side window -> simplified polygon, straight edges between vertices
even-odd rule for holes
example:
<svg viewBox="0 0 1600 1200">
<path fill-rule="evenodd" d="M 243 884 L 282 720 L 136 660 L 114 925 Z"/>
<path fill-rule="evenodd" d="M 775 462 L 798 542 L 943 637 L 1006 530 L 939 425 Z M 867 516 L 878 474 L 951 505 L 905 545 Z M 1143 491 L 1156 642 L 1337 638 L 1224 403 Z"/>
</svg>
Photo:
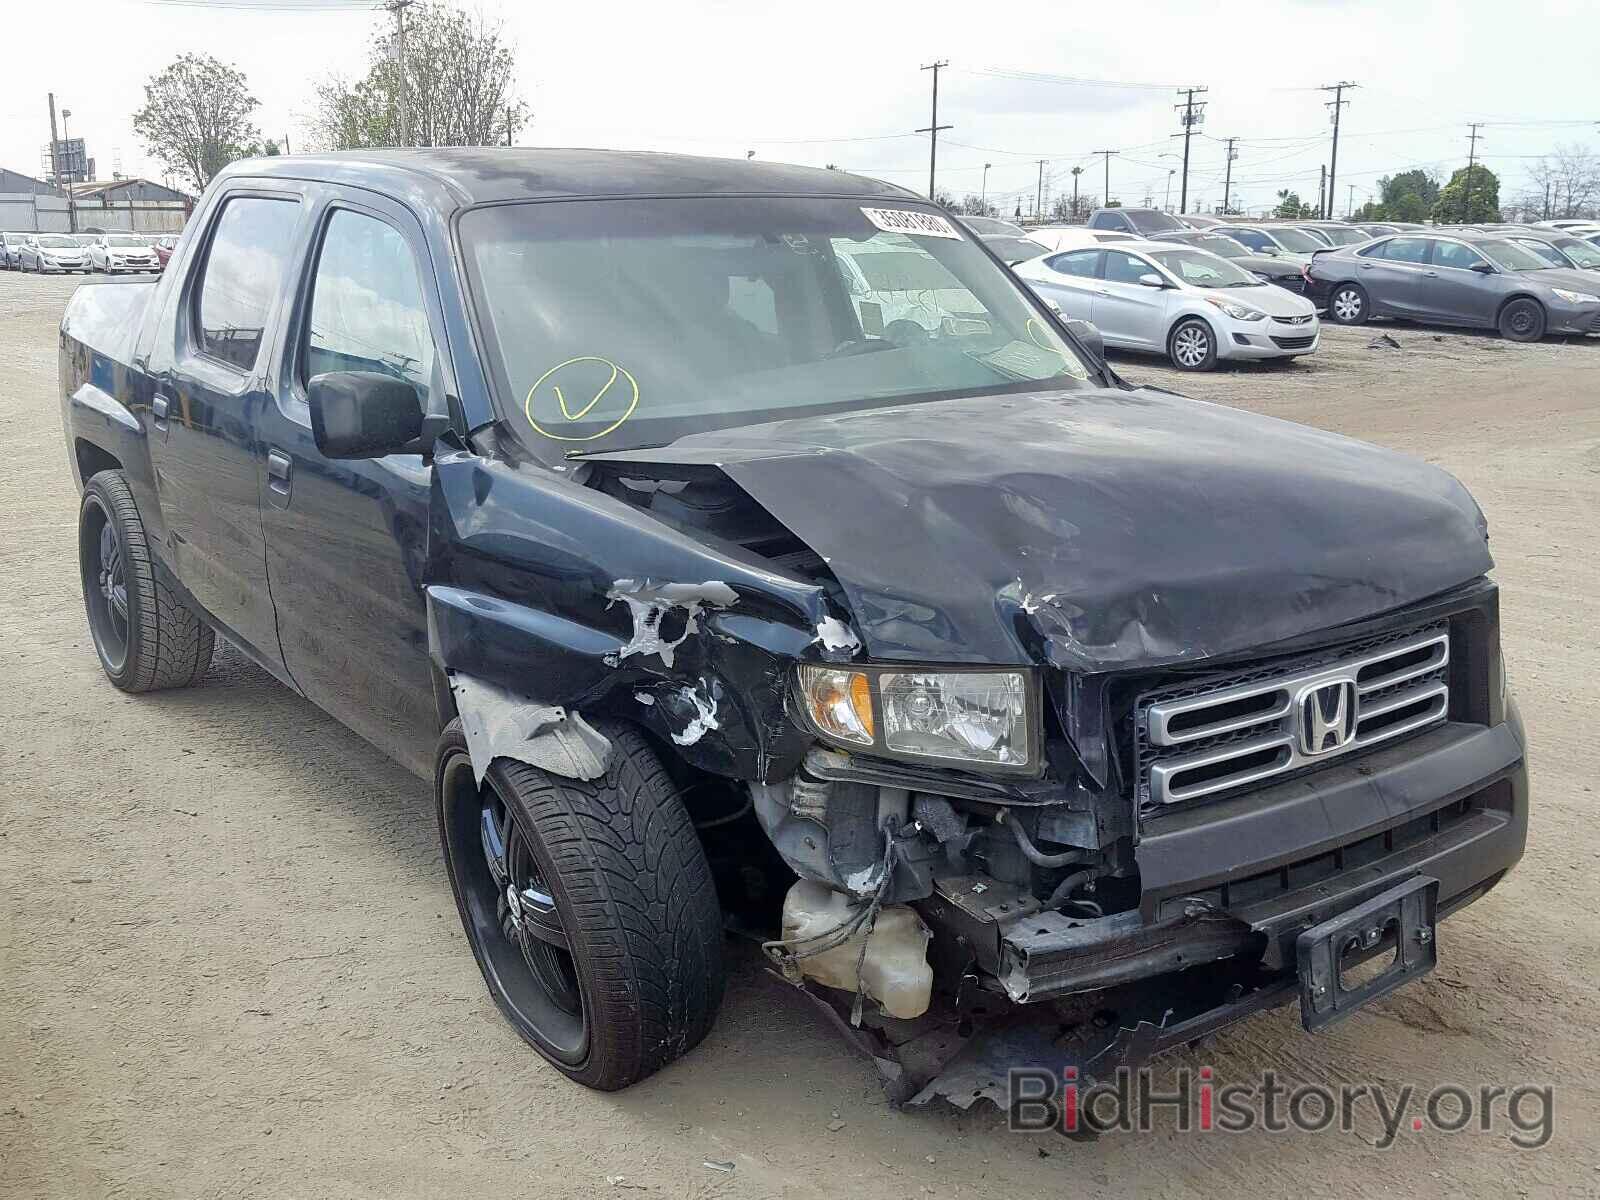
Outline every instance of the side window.
<svg viewBox="0 0 1600 1200">
<path fill-rule="evenodd" d="M 1485 261 L 1478 253 L 1462 243 L 1446 241 L 1438 241 L 1434 243 L 1433 258 L 1434 265 L 1460 269 L 1471 269 L 1474 265 Z"/>
<path fill-rule="evenodd" d="M 1115 250 L 1107 250 L 1106 254 L 1104 274 L 1105 281 L 1134 284 L 1138 282 L 1141 276 L 1148 274 L 1158 274 L 1155 268 L 1135 256 Z"/>
<path fill-rule="evenodd" d="M 318 256 L 302 363 L 304 378 L 335 371 L 374 371 L 408 380 L 426 398 L 433 369 L 434 347 L 413 255 L 403 237 L 388 223 L 350 210 L 336 209 L 327 226 Z"/>
<path fill-rule="evenodd" d="M 1385 244 L 1384 258 L 1389 261 L 1414 264 L 1423 264 L 1427 262 L 1429 247 L 1431 239 L 1410 237 L 1395 237 Z"/>
<path fill-rule="evenodd" d="M 1381 241 L 1357 251 L 1358 256 L 1366 258 L 1383 259 L 1386 255 L 1387 241 Z"/>
<path fill-rule="evenodd" d="M 1526 249 L 1540 258 L 1550 266 L 1565 267 L 1569 265 L 1565 256 L 1559 251 L 1547 243 L 1536 239 L 1520 239 L 1511 239 L 1518 245 Z M 1440 261 L 1438 252 L 1445 247 L 1442 242 L 1435 254 L 1435 260 Z"/>
<path fill-rule="evenodd" d="M 299 207 L 295 200 L 238 197 L 226 201 L 219 217 L 195 297 L 195 317 L 200 347 L 205 354 L 244 371 L 254 368 L 269 314 L 277 295 Z"/>
<path fill-rule="evenodd" d="M 1263 234 L 1257 231 L 1248 229 L 1234 229 L 1230 231 L 1230 235 L 1250 249 L 1258 252 L 1268 248 L 1275 248 L 1272 242 Z"/>
<path fill-rule="evenodd" d="M 1076 251 L 1057 255 L 1047 260 L 1047 265 L 1056 272 L 1067 275 L 1092 278 L 1097 274 L 1097 260 L 1101 251 L 1090 249 Z"/>
<path fill-rule="evenodd" d="M 1102 212 L 1097 212 L 1091 216 L 1089 223 L 1089 227 L 1095 229 L 1106 229 L 1117 228 L 1111 218 L 1111 214 Z"/>
</svg>

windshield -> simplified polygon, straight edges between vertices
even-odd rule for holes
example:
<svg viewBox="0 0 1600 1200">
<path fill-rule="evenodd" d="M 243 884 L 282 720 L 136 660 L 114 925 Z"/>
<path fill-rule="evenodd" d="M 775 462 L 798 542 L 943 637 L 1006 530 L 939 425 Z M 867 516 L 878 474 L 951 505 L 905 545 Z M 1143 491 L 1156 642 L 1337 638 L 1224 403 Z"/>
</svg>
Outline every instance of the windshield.
<svg viewBox="0 0 1600 1200">
<path fill-rule="evenodd" d="M 1303 233 L 1320 247 L 1330 247 L 1334 244 L 1330 236 L 1323 230 L 1313 227 L 1306 227 L 1294 231 Z"/>
<path fill-rule="evenodd" d="M 1330 239 L 1337 246 L 1347 246 L 1363 244 L 1373 239 L 1361 230 L 1353 228 L 1338 228 L 1322 227 L 1321 232 Z"/>
<path fill-rule="evenodd" d="M 1532 239 L 1517 239 L 1514 244 L 1529 251 L 1542 260 L 1545 265 L 1557 267 L 1564 267 L 1568 265 L 1566 258 L 1557 250 L 1548 244 Z"/>
<path fill-rule="evenodd" d="M 1197 250 L 1175 249 L 1149 252 L 1149 257 L 1188 285 L 1203 288 L 1235 288 L 1265 286 L 1251 274 L 1216 256 Z"/>
<path fill-rule="evenodd" d="M 1547 263 L 1529 249 L 1508 241 L 1493 240 L 1474 243 L 1475 248 L 1484 254 L 1497 266 L 1504 270 L 1523 271 L 1548 269 L 1551 264 Z"/>
<path fill-rule="evenodd" d="M 1250 255 L 1249 248 L 1230 236 L 1213 233 L 1208 233 L 1185 240 L 1196 247 L 1225 258 L 1239 258 Z"/>
<path fill-rule="evenodd" d="M 109 245 L 115 247 L 128 247 L 147 248 L 147 244 L 142 238 L 128 235 L 114 235 L 107 238 Z"/>
<path fill-rule="evenodd" d="M 550 459 L 570 450 L 605 450 L 660 445 L 695 432 L 791 417 L 985 393 L 1078 387 L 1089 372 L 1018 283 L 951 220 L 910 203 L 878 208 L 843 198 L 737 198 L 525 203 L 470 210 L 458 223 L 475 307 L 503 415 L 535 453 Z"/>
<path fill-rule="evenodd" d="M 1174 216 L 1154 210 L 1125 210 L 1125 214 L 1138 232 L 1148 234 L 1162 232 L 1187 230 L 1189 227 Z"/>
<path fill-rule="evenodd" d="M 77 243 L 70 237 L 58 235 L 42 235 L 37 238 L 37 244 L 44 248 L 77 248 Z"/>
<path fill-rule="evenodd" d="M 1050 252 L 1050 248 L 1025 237 L 991 236 L 983 239 L 992 252 L 1003 261 L 1012 265 Z"/>
<path fill-rule="evenodd" d="M 1292 253 L 1309 254 L 1325 247 L 1315 239 L 1298 230 L 1281 227 L 1274 227 L 1268 231 L 1282 247 Z"/>
<path fill-rule="evenodd" d="M 989 217 L 967 216 L 960 220 L 979 235 L 1007 235 L 1021 238 L 1026 233 L 1023 229 L 1011 222 Z"/>
<path fill-rule="evenodd" d="M 1600 268 L 1600 249 L 1579 238 L 1563 238 L 1554 243 L 1571 262 L 1581 269 L 1591 269 Z"/>
</svg>

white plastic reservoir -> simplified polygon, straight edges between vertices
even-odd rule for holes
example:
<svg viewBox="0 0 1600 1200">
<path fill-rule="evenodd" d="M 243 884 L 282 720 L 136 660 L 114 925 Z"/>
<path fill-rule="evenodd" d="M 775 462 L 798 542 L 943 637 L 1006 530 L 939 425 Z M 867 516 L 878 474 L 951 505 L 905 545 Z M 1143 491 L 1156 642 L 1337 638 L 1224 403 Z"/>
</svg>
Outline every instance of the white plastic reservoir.
<svg viewBox="0 0 1600 1200">
<path fill-rule="evenodd" d="M 931 933 L 914 910 L 902 904 L 882 907 L 867 944 L 867 954 L 861 966 L 862 989 L 892 1017 L 910 1019 L 925 1014 L 931 999 L 932 972 L 925 955 Z M 788 890 L 783 909 L 783 937 L 788 942 L 819 936 L 839 928 L 854 915 L 849 896 L 812 881 L 800 880 Z M 796 964 L 803 975 L 829 987 L 855 992 L 864 930 L 858 930 L 850 939 L 836 947 L 813 956 L 799 958 Z"/>
</svg>

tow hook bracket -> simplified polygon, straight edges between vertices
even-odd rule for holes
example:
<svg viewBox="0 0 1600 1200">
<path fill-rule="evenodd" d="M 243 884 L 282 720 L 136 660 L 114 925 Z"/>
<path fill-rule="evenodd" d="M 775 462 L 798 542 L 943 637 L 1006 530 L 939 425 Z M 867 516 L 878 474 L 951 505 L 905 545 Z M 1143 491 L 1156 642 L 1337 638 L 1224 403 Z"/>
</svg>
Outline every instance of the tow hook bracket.
<svg viewBox="0 0 1600 1200">
<path fill-rule="evenodd" d="M 1317 1031 L 1350 1015 L 1354 1010 L 1433 970 L 1437 962 L 1436 915 L 1439 880 L 1421 875 L 1376 896 L 1369 901 L 1301 933 L 1296 943 L 1302 1022 L 1307 1031 Z M 1372 956 L 1393 951 L 1393 959 L 1385 968 L 1356 985 L 1348 987 L 1343 976 L 1347 968 Z"/>
</svg>

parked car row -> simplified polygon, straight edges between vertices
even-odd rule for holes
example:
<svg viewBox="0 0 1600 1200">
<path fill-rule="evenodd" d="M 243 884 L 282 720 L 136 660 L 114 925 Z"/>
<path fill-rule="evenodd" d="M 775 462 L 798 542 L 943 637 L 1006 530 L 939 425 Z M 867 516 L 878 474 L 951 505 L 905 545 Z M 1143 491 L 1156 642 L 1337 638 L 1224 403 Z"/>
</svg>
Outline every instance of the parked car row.
<svg viewBox="0 0 1600 1200">
<path fill-rule="evenodd" d="M 165 264 L 161 243 L 166 243 L 164 254 L 169 257 L 177 235 L 154 237 L 130 233 L 96 233 L 62 234 L 22 232 L 0 232 L 0 267 L 9 270 L 66 273 L 115 273 L 160 272 Z"/>
</svg>

